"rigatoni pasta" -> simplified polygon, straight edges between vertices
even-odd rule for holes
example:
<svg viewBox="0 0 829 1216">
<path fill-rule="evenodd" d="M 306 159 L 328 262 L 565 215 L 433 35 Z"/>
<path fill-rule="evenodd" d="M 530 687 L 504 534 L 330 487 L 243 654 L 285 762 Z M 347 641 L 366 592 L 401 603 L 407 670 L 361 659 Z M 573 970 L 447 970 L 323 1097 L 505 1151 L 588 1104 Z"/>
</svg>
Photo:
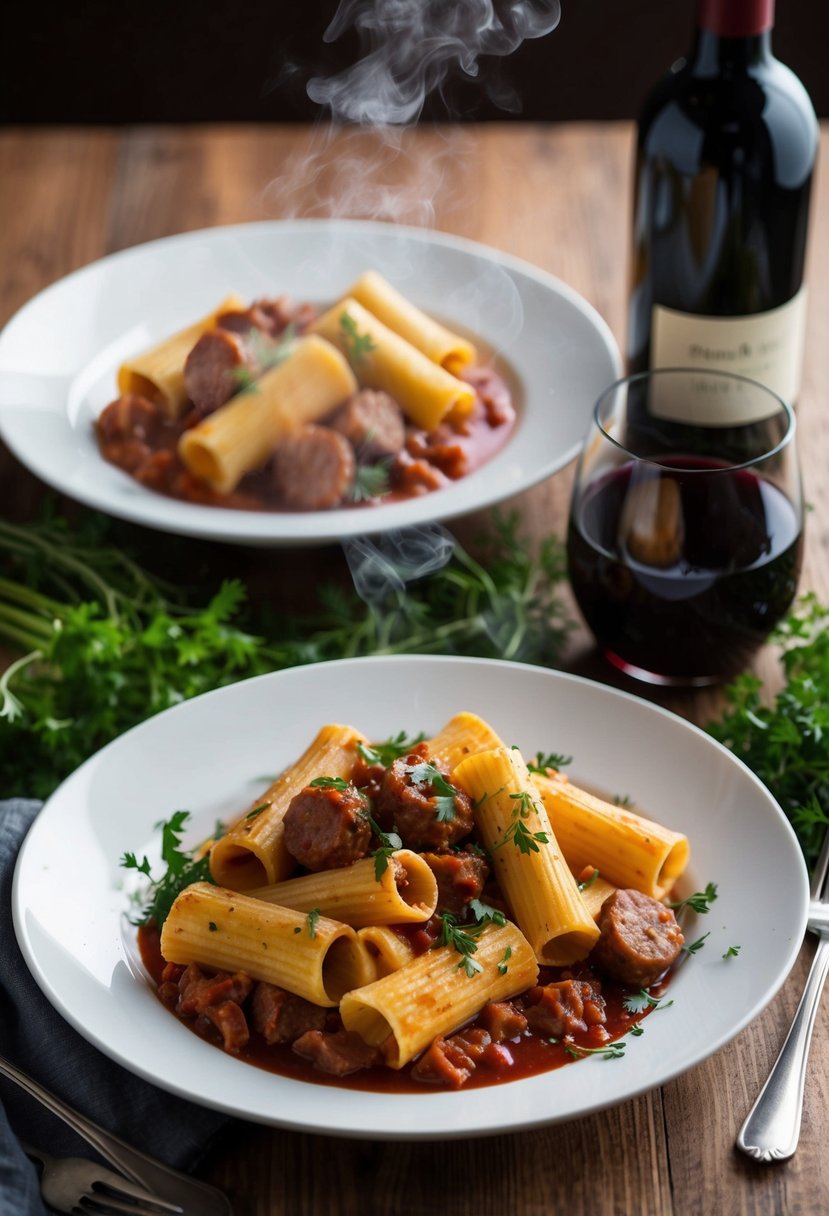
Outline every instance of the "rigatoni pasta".
<svg viewBox="0 0 829 1216">
<path fill-rule="evenodd" d="M 201 335 L 215 327 L 219 315 L 244 307 L 241 297 L 232 295 L 224 299 L 211 313 L 121 364 L 116 378 L 120 394 L 141 394 L 159 402 L 168 418 L 179 416 L 188 404 L 184 378 L 184 369 L 187 356 Z"/>
<path fill-rule="evenodd" d="M 314 324 L 313 330 L 348 354 L 354 347 L 348 336 L 353 332 L 366 340 L 355 363 L 361 382 L 371 388 L 382 390 L 396 399 L 409 418 L 419 427 L 431 432 L 451 411 L 461 415 L 471 412 L 475 401 L 475 391 L 469 384 L 455 377 L 385 325 L 354 299 L 346 298 L 322 315 Z"/>
<path fill-rule="evenodd" d="M 401 849 L 390 854 L 378 878 L 376 862 L 371 857 L 346 867 L 309 874 L 249 892 L 256 898 L 302 911 L 316 908 L 326 915 L 358 928 L 394 924 L 423 923 L 435 912 L 438 893 L 434 874 L 425 861 L 414 851 Z"/>
<path fill-rule="evenodd" d="M 518 925 L 531 943 L 540 962 L 552 965 L 565 965 L 586 958 L 600 933 L 584 904 L 576 882 L 565 861 L 523 758 L 515 748 L 499 748 L 471 755 L 455 768 L 452 778 L 469 791 L 475 802 L 475 820 L 491 857 L 498 881 L 508 900 Z"/>
<path fill-rule="evenodd" d="M 160 935 L 162 953 L 168 961 L 181 964 L 193 963 L 231 971 L 243 970 L 254 979 L 281 986 L 319 1006 L 335 1006 L 365 972 L 353 928 L 321 916 L 309 916 L 206 883 L 196 883 L 185 889 L 175 900 Z"/>
<path fill-rule="evenodd" d="M 216 883 L 240 891 L 278 882 L 289 876 L 297 865 L 285 848 L 283 820 L 291 799 L 320 772 L 334 777 L 350 775 L 357 757 L 357 744 L 368 742 L 360 732 L 347 725 L 329 724 L 322 727 L 304 754 L 277 777 L 261 796 L 210 849 L 210 873 Z"/>
<path fill-rule="evenodd" d="M 329 723 L 227 832 L 208 843 L 212 879 L 184 886 L 160 927 L 161 972 L 154 972 L 163 1001 L 221 1037 L 226 1051 L 242 1052 L 252 1032 L 270 1048 L 294 1053 L 335 1079 L 357 1070 L 381 1068 L 407 1077 L 408 1085 L 461 1086 L 476 1072 L 479 1083 L 510 1077 L 512 1067 L 538 1071 L 578 1054 L 599 1052 L 656 1002 L 642 1002 L 642 990 L 666 976 L 684 941 L 671 908 L 641 889 L 653 876 L 637 872 L 638 887 L 617 886 L 609 856 L 620 849 L 620 813 L 610 817 L 568 790 L 568 813 L 575 822 L 579 805 L 588 807 L 583 866 L 558 841 L 540 792 L 569 788 L 564 775 L 531 771 L 517 746 L 506 747 L 494 727 L 472 712 L 460 710 L 429 737 L 400 734 L 372 744 L 353 726 Z M 609 1015 L 604 993 L 621 984 L 624 1019 Z M 608 858 L 606 872 L 596 869 L 596 858 Z M 623 994 L 635 998 L 628 1013 Z"/>
<path fill-rule="evenodd" d="M 471 341 L 448 329 L 413 304 L 376 271 L 367 269 L 344 295 L 355 300 L 387 327 L 399 335 L 434 362 L 440 364 L 453 374 L 477 360 L 477 351 Z"/>
<path fill-rule="evenodd" d="M 534 984 L 538 974 L 538 964 L 532 948 L 514 924 L 490 925 L 480 935 L 474 961 L 477 967 L 470 973 L 460 966 L 455 952 L 448 946 L 441 947 L 417 958 L 399 970 L 365 987 L 345 995 L 339 1008 L 345 1027 L 357 1033 L 368 1043 L 380 1047 L 388 1066 L 400 1069 L 438 1036 L 443 1036 L 460 1027 L 486 1003 L 498 1001 L 522 991 Z"/>
<path fill-rule="evenodd" d="M 564 777 L 538 775 L 537 786 L 564 855 L 571 866 L 578 871 L 588 864 L 597 868 L 604 879 L 616 886 L 633 887 L 659 899 L 672 889 L 688 864 L 690 849 L 687 837 L 641 816 L 628 808 L 614 805 L 576 786 Z"/>
<path fill-rule="evenodd" d="M 185 431 L 179 441 L 179 454 L 186 467 L 219 493 L 226 494 L 235 488 L 245 474 L 260 467 L 287 432 L 304 424 L 317 421 L 357 389 L 357 382 L 346 360 L 332 344 L 314 334 L 297 341 L 279 364 L 262 375 L 257 382 L 255 391 L 236 396 L 193 428 Z"/>
</svg>

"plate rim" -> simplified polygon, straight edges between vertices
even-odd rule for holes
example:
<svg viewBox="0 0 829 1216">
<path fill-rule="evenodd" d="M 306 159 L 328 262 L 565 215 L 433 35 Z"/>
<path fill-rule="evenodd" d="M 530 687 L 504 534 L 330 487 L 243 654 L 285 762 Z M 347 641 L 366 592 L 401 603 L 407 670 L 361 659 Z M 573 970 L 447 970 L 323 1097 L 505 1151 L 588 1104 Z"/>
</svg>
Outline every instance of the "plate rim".
<svg viewBox="0 0 829 1216">
<path fill-rule="evenodd" d="M 247 512 L 184 502 L 148 492 L 120 494 L 102 491 L 95 479 L 70 487 L 49 476 L 42 460 L 32 459 L 26 444 L 9 434 L 2 391 L 5 374 L 1 363 L 11 336 L 43 302 L 59 292 L 72 291 L 77 282 L 101 272 L 102 267 L 157 254 L 170 246 L 273 232 L 329 232 L 416 243 L 429 247 L 451 249 L 520 275 L 565 301 L 592 329 L 609 363 L 609 383 L 621 374 L 622 355 L 611 328 L 596 306 L 558 276 L 520 257 L 483 242 L 441 230 L 383 221 L 344 218 L 304 217 L 213 225 L 162 236 L 106 254 L 47 284 L 17 310 L 0 329 L 0 436 L 19 461 L 42 481 L 84 505 L 129 522 L 162 531 L 220 542 L 272 547 L 329 544 L 353 537 L 454 519 L 497 504 L 550 478 L 574 460 L 581 448 L 581 437 L 553 460 L 541 463 L 522 484 L 487 487 L 486 479 L 472 501 L 463 493 L 464 480 L 437 492 L 362 512 L 341 508 L 328 512 Z M 164 511 L 155 500 L 172 504 Z M 451 492 L 461 486 L 460 495 Z"/>
<path fill-rule="evenodd" d="M 769 790 L 744 762 L 700 727 L 668 709 L 632 693 L 573 673 L 505 660 L 439 655 L 396 655 L 339 659 L 259 675 L 193 698 L 139 723 L 91 756 L 47 799 L 22 843 L 15 866 L 12 887 L 12 912 L 15 935 L 30 973 L 56 1012 L 107 1057 L 157 1087 L 194 1103 L 263 1125 L 318 1135 L 410 1141 L 471 1138 L 517 1132 L 587 1117 L 663 1086 L 713 1057 L 763 1012 L 785 982 L 801 949 L 806 929 L 809 893 L 807 868 L 791 824 Z M 593 1098 L 586 1106 L 560 1113 L 538 1110 L 515 1121 L 472 1128 L 441 1125 L 433 1128 L 349 1127 L 322 1119 L 313 1125 L 273 1113 L 242 1111 L 238 1102 L 194 1094 L 190 1089 L 156 1070 L 112 1047 L 85 1028 L 81 1019 L 69 1013 L 37 961 L 25 924 L 23 877 L 38 820 L 69 782 L 101 762 L 102 755 L 119 746 L 125 737 L 142 731 L 158 719 L 186 713 L 190 705 L 246 685 L 277 682 L 283 676 L 326 669 L 337 671 L 388 664 L 417 665 L 425 660 L 431 665 L 481 667 L 488 670 L 499 668 L 540 674 L 552 682 L 586 688 L 588 695 L 606 696 L 620 705 L 632 704 L 700 738 L 749 779 L 782 827 L 800 860 L 800 914 L 798 931 L 792 934 L 780 969 L 767 989 L 716 1039 L 712 1048 L 688 1062 L 680 1059 L 659 1074 L 658 1081 L 647 1077 L 619 1096 Z M 425 1115 L 428 1102 L 451 1100 L 454 1094 L 388 1094 L 334 1089 L 335 1094 L 388 1101 L 422 1103 Z M 492 1093 L 513 1086 L 539 1085 L 556 1071 L 487 1088 Z M 291 1085 L 314 1086 L 321 1098 L 332 1089 L 309 1082 L 287 1082 Z M 585 1060 L 579 1063 L 584 1068 L 603 1066 L 605 1061 Z M 231 1059 L 230 1063 L 248 1070 L 252 1065 Z M 209 1052 L 218 1050 L 210 1045 L 203 1044 Z M 124 954 L 119 936 L 118 952 Z"/>
</svg>

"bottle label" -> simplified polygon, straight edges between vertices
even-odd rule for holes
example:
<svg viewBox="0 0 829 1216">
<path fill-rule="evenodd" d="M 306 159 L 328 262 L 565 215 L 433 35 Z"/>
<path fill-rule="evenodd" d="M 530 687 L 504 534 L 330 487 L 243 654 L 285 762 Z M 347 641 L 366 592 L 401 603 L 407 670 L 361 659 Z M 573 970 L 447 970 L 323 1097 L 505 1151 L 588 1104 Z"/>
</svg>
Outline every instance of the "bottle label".
<svg viewBox="0 0 829 1216">
<path fill-rule="evenodd" d="M 726 371 L 754 380 L 766 386 L 792 405 L 799 394 L 807 291 L 804 285 L 791 300 L 778 308 L 757 314 L 737 317 L 711 317 L 688 314 L 656 305 L 653 310 L 651 367 L 656 368 L 677 368 Z M 726 401 L 712 402 L 702 398 L 698 404 L 686 401 L 685 406 L 676 401 L 652 402 L 651 409 L 658 416 L 676 421 L 699 422 L 708 425 L 728 425 L 753 419 L 745 415 L 745 394 L 734 394 L 744 399 L 730 409 Z M 685 416 L 681 417 L 675 412 L 678 408 Z"/>
</svg>

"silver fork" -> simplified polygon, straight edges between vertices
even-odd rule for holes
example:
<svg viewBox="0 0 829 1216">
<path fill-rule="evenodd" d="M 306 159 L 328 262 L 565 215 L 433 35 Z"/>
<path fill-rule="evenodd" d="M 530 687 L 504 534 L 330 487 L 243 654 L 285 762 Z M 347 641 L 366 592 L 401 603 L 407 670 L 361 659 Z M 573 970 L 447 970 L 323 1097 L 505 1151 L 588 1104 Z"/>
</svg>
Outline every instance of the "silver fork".
<svg viewBox="0 0 829 1216">
<path fill-rule="evenodd" d="M 141 1152 L 82 1115 L 5 1058 L 0 1055 L 0 1074 L 11 1080 L 69 1126 L 131 1182 L 144 1187 L 158 1197 L 177 1205 L 184 1216 L 234 1216 L 229 1200 L 221 1191 L 171 1168 Z"/>
<path fill-rule="evenodd" d="M 741 1150 L 758 1161 L 765 1162 L 788 1159 L 795 1153 L 800 1133 L 806 1070 L 812 1033 L 820 998 L 829 970 L 829 831 L 828 829 L 812 879 L 808 923 L 808 929 L 819 938 L 807 981 L 790 1030 L 767 1080 L 739 1133 L 736 1143 Z"/>
<path fill-rule="evenodd" d="M 133 1216 L 175 1216 L 184 1212 L 181 1207 L 156 1198 L 144 1189 L 136 1186 L 115 1172 L 83 1158 L 55 1158 L 41 1150 L 22 1144 L 25 1154 L 42 1165 L 41 1194 L 48 1204 L 62 1213 L 94 1213 L 98 1216 L 119 1216 L 123 1213 L 129 1213 Z"/>
</svg>

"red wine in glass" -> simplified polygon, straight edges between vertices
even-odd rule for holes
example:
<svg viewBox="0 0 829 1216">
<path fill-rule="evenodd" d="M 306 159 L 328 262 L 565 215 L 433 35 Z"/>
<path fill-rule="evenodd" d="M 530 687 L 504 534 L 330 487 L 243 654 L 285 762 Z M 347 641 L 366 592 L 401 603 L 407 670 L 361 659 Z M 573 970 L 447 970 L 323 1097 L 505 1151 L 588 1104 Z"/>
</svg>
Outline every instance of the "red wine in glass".
<svg viewBox="0 0 829 1216">
<path fill-rule="evenodd" d="M 629 463 L 591 486 L 570 521 L 568 537 L 569 574 L 575 597 L 587 623 L 612 663 L 634 674 L 655 674 L 667 680 L 693 683 L 728 678 L 742 670 L 793 601 L 798 582 L 803 543 L 798 511 L 779 488 L 748 470 L 718 470 L 716 477 L 701 478 L 696 474 L 706 467 L 717 469 L 716 462 L 693 458 L 662 459 L 662 466 L 694 469 L 690 476 L 679 473 L 659 481 L 672 486 L 661 533 L 637 540 L 625 516 L 636 466 Z"/>
</svg>

